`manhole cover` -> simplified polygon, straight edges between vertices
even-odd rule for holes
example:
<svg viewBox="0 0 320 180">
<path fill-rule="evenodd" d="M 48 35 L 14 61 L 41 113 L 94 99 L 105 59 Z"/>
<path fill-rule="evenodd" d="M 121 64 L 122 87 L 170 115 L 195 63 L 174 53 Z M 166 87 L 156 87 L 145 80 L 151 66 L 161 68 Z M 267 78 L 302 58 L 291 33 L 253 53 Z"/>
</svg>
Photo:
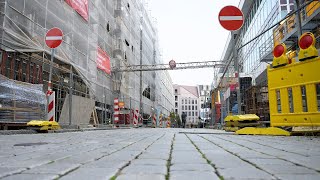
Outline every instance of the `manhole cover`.
<svg viewBox="0 0 320 180">
<path fill-rule="evenodd" d="M 33 146 L 42 145 L 49 144 L 45 142 L 37 142 L 35 143 L 23 143 L 13 145 L 15 146 Z"/>
</svg>

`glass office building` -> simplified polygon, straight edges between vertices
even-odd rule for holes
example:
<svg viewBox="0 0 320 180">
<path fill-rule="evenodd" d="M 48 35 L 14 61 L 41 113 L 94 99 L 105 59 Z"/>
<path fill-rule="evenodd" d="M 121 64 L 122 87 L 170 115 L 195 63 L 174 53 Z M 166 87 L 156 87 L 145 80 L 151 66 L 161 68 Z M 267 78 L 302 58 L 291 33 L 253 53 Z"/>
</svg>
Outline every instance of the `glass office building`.
<svg viewBox="0 0 320 180">
<path fill-rule="evenodd" d="M 273 58 L 272 51 L 274 44 L 283 42 L 287 44 L 288 54 L 291 58 L 296 56 L 298 35 L 297 30 L 297 26 L 295 14 L 288 16 L 286 15 L 295 9 L 295 0 L 257 0 L 253 1 L 245 0 L 241 0 L 238 7 L 241 9 L 244 15 L 244 24 L 238 34 L 238 38 L 236 45 L 238 52 L 237 57 L 239 61 L 240 77 L 251 77 L 252 79 L 251 86 L 257 86 L 261 89 L 267 87 L 267 76 L 266 69 L 267 65 L 271 63 Z M 226 94 L 225 92 L 230 92 L 230 87 L 234 86 L 235 82 L 235 72 L 233 56 L 233 41 L 230 34 L 226 43 L 221 59 L 226 62 L 232 61 L 226 70 L 224 67 L 215 72 L 215 77 L 212 86 L 218 90 L 220 94 L 222 118 L 224 118 L 227 113 L 226 104 L 231 93 Z M 318 20 L 320 3 L 317 1 L 308 1 L 302 0 L 300 3 L 300 7 L 302 7 L 300 16 L 302 21 L 303 31 L 310 31 L 316 33 L 317 38 L 317 29 L 318 25 L 315 20 Z M 243 112 L 247 105 L 245 101 L 245 89 L 241 89 Z M 229 102 L 232 108 L 237 102 Z M 266 94 L 266 97 L 259 99 L 268 99 Z"/>
</svg>

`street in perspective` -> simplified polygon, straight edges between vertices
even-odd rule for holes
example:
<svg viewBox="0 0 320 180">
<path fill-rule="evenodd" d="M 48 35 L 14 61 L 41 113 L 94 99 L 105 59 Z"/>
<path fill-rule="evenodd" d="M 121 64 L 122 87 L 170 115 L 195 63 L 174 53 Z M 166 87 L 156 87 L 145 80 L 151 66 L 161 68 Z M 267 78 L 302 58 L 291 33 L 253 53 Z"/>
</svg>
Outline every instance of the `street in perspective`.
<svg viewBox="0 0 320 180">
<path fill-rule="evenodd" d="M 195 1 L 177 0 L 96 0 L 0 0 L 0 176 L 0 180 L 53 180 L 62 179 L 155 180 L 228 180 L 239 179 L 320 180 L 320 77 L 318 73 L 320 66 L 320 0 L 229 0 L 220 1 L 210 0 Z"/>
<path fill-rule="evenodd" d="M 141 129 L 100 130 L 79 132 L 0 136 L 1 149 L 0 179 L 6 179 L 85 179 L 134 179 L 138 180 L 149 179 L 159 180 L 172 179 L 186 180 L 191 179 L 286 179 L 320 179 L 320 138 L 306 136 L 290 137 L 248 136 L 241 136 L 219 130 L 203 129 L 178 129 L 174 128 L 158 129 L 145 128 Z"/>
</svg>

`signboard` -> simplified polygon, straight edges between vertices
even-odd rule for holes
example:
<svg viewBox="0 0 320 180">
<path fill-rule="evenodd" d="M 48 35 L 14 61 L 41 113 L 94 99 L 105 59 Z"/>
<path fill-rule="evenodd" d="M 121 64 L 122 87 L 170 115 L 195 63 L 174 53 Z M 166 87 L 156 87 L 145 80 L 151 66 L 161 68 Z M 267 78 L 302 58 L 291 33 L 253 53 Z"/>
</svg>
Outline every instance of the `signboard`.
<svg viewBox="0 0 320 180">
<path fill-rule="evenodd" d="M 97 68 L 102 70 L 108 74 L 111 75 L 110 64 L 110 59 L 107 53 L 104 51 L 99 47 L 97 49 L 97 57 L 96 61 L 97 65 Z"/>
<path fill-rule="evenodd" d="M 225 30 L 234 31 L 239 29 L 242 27 L 244 20 L 243 14 L 241 10 L 238 8 L 234 6 L 226 6 L 220 10 L 219 15 L 219 21 L 223 28 L 227 29 Z"/>
<path fill-rule="evenodd" d="M 68 4 L 75 10 L 87 21 L 89 20 L 88 5 L 88 0 L 65 0 L 67 4 Z"/>
<path fill-rule="evenodd" d="M 120 101 L 118 105 L 119 105 L 119 108 L 124 108 L 125 104 L 125 103 Z"/>
<path fill-rule="evenodd" d="M 170 68 L 172 69 L 176 68 L 176 62 L 174 60 L 170 60 L 169 63 Z"/>
<path fill-rule="evenodd" d="M 46 35 L 45 36 L 45 42 L 48 47 L 52 49 L 58 47 L 62 42 L 63 38 L 63 34 L 62 30 L 61 30 L 58 28 L 55 27 L 47 31 Z"/>
</svg>

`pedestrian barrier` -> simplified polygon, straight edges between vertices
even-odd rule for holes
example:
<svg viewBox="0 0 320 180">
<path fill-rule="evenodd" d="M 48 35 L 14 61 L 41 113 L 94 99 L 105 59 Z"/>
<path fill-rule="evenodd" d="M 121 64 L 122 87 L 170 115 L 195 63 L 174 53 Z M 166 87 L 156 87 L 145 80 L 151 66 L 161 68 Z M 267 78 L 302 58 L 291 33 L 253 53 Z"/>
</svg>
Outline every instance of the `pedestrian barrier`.
<svg viewBox="0 0 320 180">
<path fill-rule="evenodd" d="M 224 130 L 227 131 L 236 131 L 242 128 L 247 127 L 256 127 L 260 125 L 259 120 L 260 119 L 257 115 L 253 114 L 246 114 L 244 115 L 229 115 L 224 119 L 225 123 Z"/>
<path fill-rule="evenodd" d="M 159 119 L 159 126 L 160 128 L 164 125 L 162 125 L 162 120 L 163 114 L 160 114 Z"/>
<path fill-rule="evenodd" d="M 288 59 L 285 44 L 279 44 L 275 46 L 274 51 L 273 67 L 268 66 L 267 70 L 268 76 L 268 85 L 270 113 L 270 125 L 275 127 L 269 131 L 274 131 L 274 128 L 297 129 L 296 127 L 309 127 L 311 131 L 318 131 L 316 127 L 320 127 L 320 77 L 318 73 L 320 66 L 320 59 L 318 56 L 318 52 L 315 47 L 315 38 L 312 33 L 306 32 L 299 39 L 299 43 L 300 50 L 298 54 L 298 61 L 292 61 Z M 250 128 L 245 128 L 235 132 L 238 134 L 268 134 L 268 127 L 266 130 L 260 131 Z M 288 133 L 279 132 L 277 135 L 288 135 Z"/>
<path fill-rule="evenodd" d="M 118 98 L 115 98 L 114 101 L 114 124 L 117 124 L 119 121 L 119 102 Z"/>
<path fill-rule="evenodd" d="M 49 121 L 55 121 L 55 92 L 51 90 L 49 90 L 48 92 L 47 90 L 48 103 L 48 107 L 47 105 L 48 110 L 48 114 L 47 119 Z"/>
<path fill-rule="evenodd" d="M 152 118 L 152 123 L 155 128 L 156 126 L 156 114 L 154 114 Z"/>
<path fill-rule="evenodd" d="M 171 127 L 171 123 L 170 120 L 167 120 L 167 128 L 170 128 Z"/>
<path fill-rule="evenodd" d="M 138 126 L 140 116 L 139 111 L 137 108 L 134 112 L 134 114 L 133 118 L 134 116 L 133 120 L 133 124 L 134 126 Z"/>
</svg>

